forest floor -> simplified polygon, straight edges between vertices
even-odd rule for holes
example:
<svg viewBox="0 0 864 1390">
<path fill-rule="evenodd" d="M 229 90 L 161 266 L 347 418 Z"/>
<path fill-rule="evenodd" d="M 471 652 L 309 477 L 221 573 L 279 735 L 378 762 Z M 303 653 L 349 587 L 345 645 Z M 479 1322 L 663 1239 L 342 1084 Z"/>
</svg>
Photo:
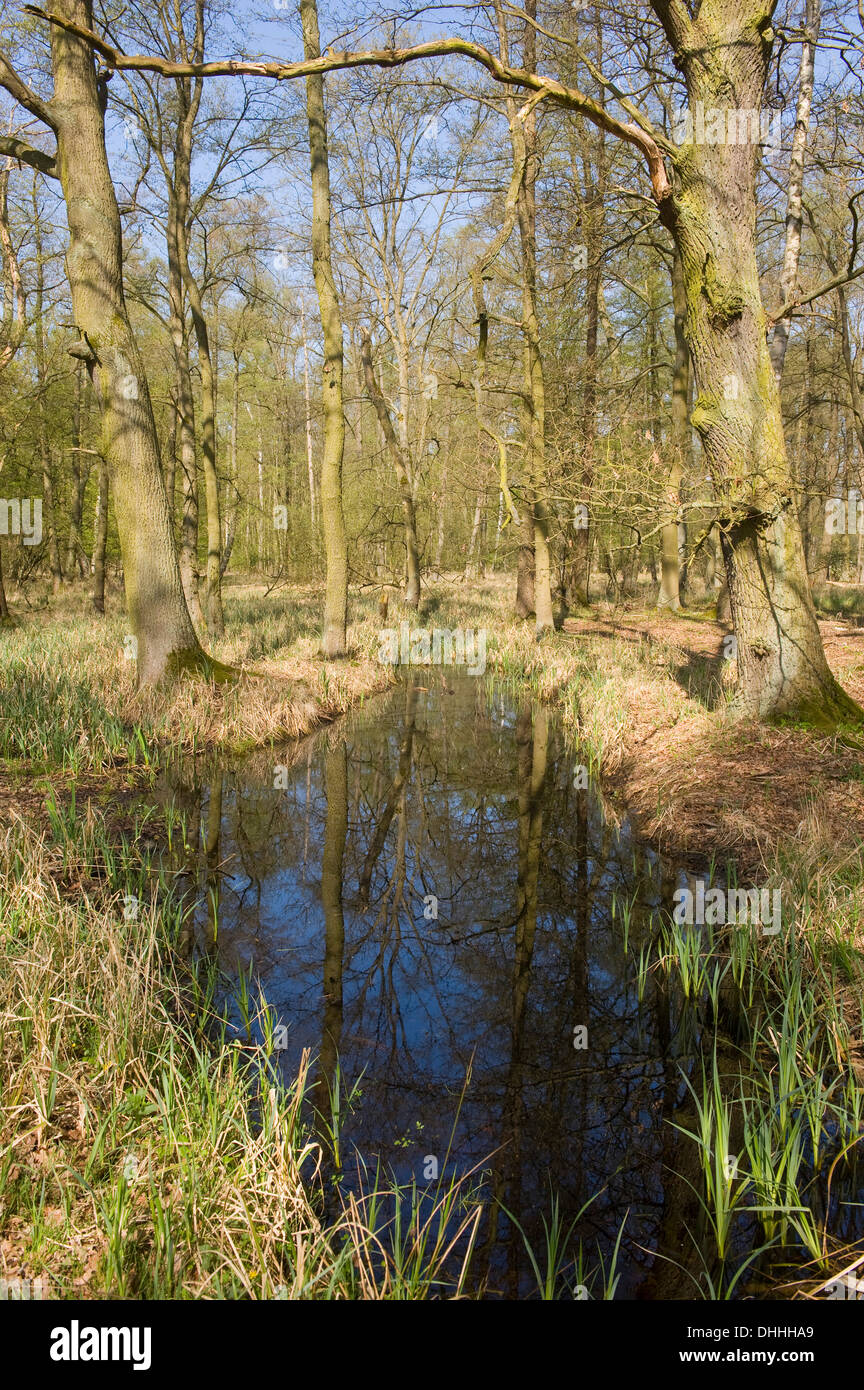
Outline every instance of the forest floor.
<svg viewBox="0 0 864 1390">
<path fill-rule="evenodd" d="M 467 580 L 450 576 L 427 584 L 418 615 L 391 599 L 389 626 L 484 628 L 487 634 L 487 674 L 505 678 L 558 709 L 567 733 L 576 741 L 607 796 L 659 850 L 700 860 L 734 858 L 740 875 L 752 878 L 793 864 L 811 876 L 856 878 L 864 841 L 864 749 L 813 728 L 734 723 L 724 713 L 731 691 L 723 644 L 731 629 L 704 612 L 664 615 L 651 608 L 620 608 L 598 601 L 590 616 L 568 620 L 538 645 L 531 625 L 512 617 L 512 583 L 506 575 Z M 321 587 L 286 585 L 269 592 L 263 582 L 241 581 L 225 587 L 226 635 L 210 649 L 216 657 L 250 674 L 232 686 L 186 681 L 167 692 L 136 692 L 132 664 L 123 658 L 123 619 L 117 595 L 104 619 L 89 613 L 85 595 L 45 596 L 22 616 L 19 627 L 0 631 L 0 681 L 4 690 L 0 737 L 0 826 L 23 812 L 44 829 L 46 794 L 111 805 L 121 824 L 124 795 L 152 777 L 156 763 L 173 750 L 219 747 L 235 751 L 292 740 L 390 685 L 394 669 L 378 660 L 381 625 L 376 588 L 350 594 L 349 656 L 326 666 L 317 656 Z M 864 702 L 864 628 L 845 618 L 820 621 L 828 661 L 842 686 Z"/>
<path fill-rule="evenodd" d="M 391 602 L 389 625 L 485 627 L 488 670 L 527 683 L 539 697 L 560 708 L 565 726 L 582 744 L 609 792 L 622 799 L 643 833 L 665 850 L 734 855 L 742 868 L 755 869 L 780 841 L 818 837 L 834 848 L 864 840 L 864 751 L 807 727 L 734 724 L 723 716 L 730 691 L 723 644 L 731 628 L 699 613 L 677 615 L 599 604 L 589 619 L 566 619 L 563 629 L 535 643 L 531 626 L 510 616 L 511 583 L 499 575 L 482 580 L 430 582 L 417 616 Z M 42 600 L 20 616 L 20 626 L 0 631 L 0 680 L 5 688 L 0 747 L 7 777 L 0 791 L 0 813 L 44 800 L 44 788 L 34 775 L 62 772 L 86 794 L 88 776 L 119 785 L 152 763 L 161 749 L 219 747 L 240 751 L 296 738 L 389 685 L 394 672 L 378 660 L 380 627 L 376 589 L 350 596 L 348 658 L 325 666 L 317 656 L 321 588 L 291 585 L 267 593 L 265 583 L 243 582 L 226 588 L 226 636 L 211 646 L 212 654 L 247 674 L 233 686 L 184 681 L 168 692 L 135 691 L 133 664 L 123 658 L 124 621 L 117 600 L 103 619 L 90 613 L 84 594 Z M 820 621 L 828 661 L 844 689 L 864 703 L 864 628 L 841 618 Z"/>
</svg>

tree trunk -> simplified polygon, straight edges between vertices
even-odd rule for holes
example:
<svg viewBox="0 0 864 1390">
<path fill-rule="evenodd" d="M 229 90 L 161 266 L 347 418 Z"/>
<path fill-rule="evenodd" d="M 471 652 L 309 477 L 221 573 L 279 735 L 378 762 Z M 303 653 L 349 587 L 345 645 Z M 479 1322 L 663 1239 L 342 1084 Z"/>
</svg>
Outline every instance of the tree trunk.
<svg viewBox="0 0 864 1390">
<path fill-rule="evenodd" d="M 97 511 L 94 535 L 93 566 L 94 581 L 92 598 L 94 610 L 101 615 L 105 613 L 105 567 L 108 526 L 108 501 L 109 483 L 108 466 L 104 458 L 100 458 L 98 482 Z"/>
<path fill-rule="evenodd" d="M 76 350 L 88 363 L 102 412 L 103 451 L 108 461 L 123 562 L 129 620 L 137 641 L 138 675 L 142 683 L 155 683 L 171 668 L 205 665 L 184 599 L 160 461 L 158 439 L 145 373 L 128 315 L 123 288 L 121 222 L 105 149 L 104 122 L 92 53 L 85 42 L 52 25 L 51 40 L 54 93 L 52 109 L 57 125 L 58 166 L 66 205 L 70 239 L 66 260 L 75 319 L 81 338 Z M 92 7 L 88 0 L 55 0 L 58 15 L 85 27 L 92 25 Z"/>
<path fill-rule="evenodd" d="M 546 500 L 545 415 L 545 384 L 536 288 L 536 179 L 539 160 L 535 110 L 519 112 L 514 98 L 508 95 L 507 110 L 515 165 L 524 164 L 524 174 L 517 193 L 517 213 L 520 235 L 524 353 L 524 394 L 527 429 L 526 449 L 533 531 L 533 592 L 536 636 L 554 628 L 551 589 L 551 566 L 548 537 L 548 512 Z M 526 71 L 536 71 L 536 34 L 529 20 L 536 19 L 536 0 L 525 0 L 526 19 L 523 41 L 523 65 Z M 500 25 L 502 56 L 506 51 L 506 38 Z"/>
<path fill-rule="evenodd" d="M 38 180 L 34 179 L 33 200 L 36 279 L 34 311 L 35 349 L 38 389 L 37 409 L 39 452 L 42 479 L 43 509 L 47 526 L 47 550 L 53 590 L 55 594 L 60 590 L 63 578 L 60 557 L 50 440 L 48 436 L 47 387 L 47 371 L 44 330 L 44 261 L 41 216 L 38 198 Z"/>
<path fill-rule="evenodd" d="M 320 507 L 326 559 L 326 589 L 321 651 L 328 660 L 344 655 L 346 648 L 347 601 L 347 543 L 344 520 L 342 479 L 345 432 L 343 397 L 344 356 L 343 331 L 331 257 L 331 203 L 324 82 L 320 73 L 306 77 L 306 102 L 313 201 L 312 244 L 313 269 L 322 327 L 324 352 L 323 373 L 323 451 L 320 478 Z M 308 59 L 321 56 L 317 0 L 300 0 L 304 55 Z"/>
<path fill-rule="evenodd" d="M 676 251 L 673 256 L 672 281 L 675 345 L 671 402 L 670 460 L 666 501 L 670 514 L 663 526 L 661 536 L 661 582 L 657 605 L 661 609 L 677 610 L 681 607 L 680 584 L 680 551 L 679 518 L 681 481 L 689 454 L 690 432 L 688 409 L 689 393 L 689 352 L 685 335 L 686 295 L 680 257 Z"/>
<path fill-rule="evenodd" d="M 361 341 L 361 358 L 367 392 L 373 405 L 387 445 L 394 462 L 402 503 L 406 556 L 406 577 L 405 602 L 409 607 L 417 608 L 420 600 L 420 572 L 414 501 L 409 475 L 408 465 L 392 423 L 389 410 L 375 378 L 372 357 L 371 341 L 368 334 L 364 334 Z"/>
<path fill-rule="evenodd" d="M 586 130 L 581 135 L 584 192 L 583 225 L 585 260 L 585 350 L 582 405 L 578 442 L 580 457 L 578 481 L 584 512 L 580 511 L 577 525 L 575 515 L 566 530 L 569 554 L 564 577 L 564 600 L 567 608 L 590 605 L 590 572 L 592 545 L 591 498 L 594 475 L 594 445 L 597 423 L 599 313 L 603 263 L 603 223 L 606 180 L 606 159 L 605 132 L 600 128 L 596 133 L 596 173 L 591 167 L 591 143 Z M 602 62 L 602 28 L 597 20 L 597 60 Z M 599 100 L 602 106 L 604 99 L 602 91 Z"/>
<path fill-rule="evenodd" d="M 178 427 L 183 495 L 179 564 L 182 584 L 189 612 L 197 630 L 204 631 L 205 621 L 200 604 L 200 593 L 198 559 L 199 513 L 199 498 L 195 435 L 194 403 L 188 357 L 188 343 L 184 327 L 182 331 L 182 342 L 176 362 Z"/>
<path fill-rule="evenodd" d="M 7 623 L 11 622 L 11 616 L 6 597 L 2 566 L 2 543 L 0 543 L 0 623 Z"/>
<path fill-rule="evenodd" d="M 304 382 L 304 402 L 306 449 L 310 513 L 310 535 L 313 545 L 317 520 L 312 418 L 309 367 L 309 358 L 305 314 L 305 309 L 301 300 L 301 325 L 303 352 Z M 362 404 L 361 406 L 360 432 L 362 436 Z"/>
<path fill-rule="evenodd" d="M 524 506 L 519 530 L 519 544 L 517 560 L 517 576 L 515 610 L 517 617 L 524 619 L 534 614 L 534 576 L 535 572 L 534 541 L 534 519 L 530 507 Z"/>
<path fill-rule="evenodd" d="M 205 487 L 207 530 L 207 557 L 205 575 L 205 613 L 208 632 L 211 637 L 220 637 L 224 631 L 224 618 L 221 593 L 221 521 L 216 446 L 217 379 L 211 349 L 209 332 L 198 282 L 190 268 L 188 256 L 188 231 L 181 201 L 177 219 L 178 245 L 183 283 L 188 297 L 198 352 L 198 362 L 201 378 L 201 400 L 200 417 L 202 469 Z"/>
<path fill-rule="evenodd" d="M 85 429 L 87 398 L 84 391 L 84 364 L 80 362 L 76 364 L 73 438 L 74 445 L 71 451 L 72 489 L 70 501 L 70 516 L 65 568 L 67 576 L 71 581 L 77 568 L 82 578 L 87 572 L 81 538 L 81 527 L 85 494 L 90 470 L 85 464 L 85 455 L 83 451 L 83 441 Z"/>
<path fill-rule="evenodd" d="M 804 163 L 815 77 L 815 50 L 821 22 L 821 0 L 806 0 L 805 27 L 807 37 L 801 45 L 798 94 L 788 182 L 784 258 L 781 280 L 781 300 L 784 307 L 792 298 L 796 290 L 801 243 Z M 791 325 L 791 312 L 775 322 L 771 339 L 770 354 L 777 381 L 781 381 Z"/>
<path fill-rule="evenodd" d="M 777 382 L 768 351 L 755 245 L 756 130 L 740 140 L 743 113 L 761 110 L 772 39 L 765 8 L 751 0 L 730 8 L 726 0 L 705 0 L 693 21 L 683 7 L 670 11 L 658 3 L 655 7 L 675 39 L 678 61 L 685 77 L 691 113 L 719 107 L 738 126 L 736 139 L 710 144 L 699 138 L 679 148 L 675 162 L 680 184 L 673 197 L 661 203 L 661 215 L 676 239 L 681 256 L 687 296 L 687 335 L 697 392 L 691 419 L 701 439 L 714 489 L 737 641 L 739 681 L 733 704 L 739 714 L 761 718 L 802 717 L 829 725 L 841 717 L 861 717 L 861 712 L 836 683 L 825 659 L 806 573 L 792 477 L 786 450 Z M 727 107 L 733 92 L 738 115 Z"/>
</svg>

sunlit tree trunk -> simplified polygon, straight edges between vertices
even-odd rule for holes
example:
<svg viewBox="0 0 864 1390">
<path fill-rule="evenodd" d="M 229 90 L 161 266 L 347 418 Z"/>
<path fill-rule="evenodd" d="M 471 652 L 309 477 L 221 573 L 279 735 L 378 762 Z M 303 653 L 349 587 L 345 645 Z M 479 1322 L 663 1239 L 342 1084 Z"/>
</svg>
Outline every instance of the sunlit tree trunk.
<svg viewBox="0 0 864 1390">
<path fill-rule="evenodd" d="M 755 246 L 757 132 L 741 140 L 740 120 L 750 111 L 760 111 L 773 38 L 767 7 L 752 0 L 705 0 L 693 21 L 685 10 L 654 1 L 654 7 L 674 41 L 692 112 L 717 108 L 738 124 L 737 139 L 715 143 L 694 139 L 677 150 L 678 187 L 660 210 L 680 249 L 687 299 L 687 336 L 693 366 L 696 394 L 691 419 L 700 437 L 713 484 L 737 642 L 739 681 L 734 703 L 739 714 L 765 718 L 796 716 L 830 724 L 843 716 L 860 717 L 860 711 L 835 682 L 825 659 L 806 573 L 792 473 L 786 451 L 778 386 L 769 354 Z"/>
<path fill-rule="evenodd" d="M 345 429 L 343 397 L 344 356 L 343 330 L 331 256 L 331 204 L 324 83 L 320 73 L 306 77 L 306 104 L 313 199 L 312 244 L 313 269 L 322 327 L 324 352 L 323 375 L 323 450 L 320 477 L 320 503 L 327 572 L 321 651 L 326 658 L 337 658 L 346 651 L 347 599 L 347 541 L 344 522 L 342 481 Z M 320 57 L 320 35 L 316 0 L 299 0 L 305 58 Z"/>
<path fill-rule="evenodd" d="M 406 582 L 404 598 L 407 605 L 414 608 L 418 607 L 420 596 L 420 572 L 414 499 L 409 474 L 409 466 L 391 419 L 387 404 L 375 379 L 370 338 L 366 333 L 361 340 L 361 356 L 367 393 L 374 407 L 386 443 L 394 463 L 402 504 L 406 557 Z"/>
<path fill-rule="evenodd" d="M 783 307 L 793 298 L 797 285 L 803 218 L 803 192 L 804 164 L 815 78 L 815 52 L 821 21 L 821 0 L 805 0 L 805 27 L 807 38 L 801 43 L 795 129 L 793 134 L 787 194 L 786 229 L 783 267 L 781 277 L 781 299 Z M 778 382 L 782 377 L 791 324 L 791 313 L 780 317 L 774 325 L 770 346 L 771 359 Z"/>
<path fill-rule="evenodd" d="M 593 543 L 591 510 L 597 418 L 599 318 L 603 265 L 603 226 L 607 162 L 605 132 L 597 129 L 592 138 L 588 129 L 584 129 L 579 140 L 584 198 L 582 209 L 582 225 L 584 268 L 576 268 L 577 284 L 584 285 L 585 349 L 582 371 L 582 402 L 578 428 L 579 462 L 575 482 L 579 493 L 578 514 L 574 512 L 567 530 L 568 554 L 565 566 L 564 599 L 568 608 L 590 605 L 590 574 Z M 598 17 L 595 32 L 598 63 L 602 59 L 602 24 Z M 598 102 L 602 106 L 605 98 L 601 91 Z"/>
<path fill-rule="evenodd" d="M 198 351 L 198 363 L 201 379 L 201 399 L 200 418 L 202 471 L 204 477 L 206 508 L 207 556 L 205 574 L 205 613 L 208 632 L 214 638 L 224 633 L 224 619 L 221 592 L 221 513 L 217 468 L 216 439 L 217 378 L 211 349 L 210 336 L 199 286 L 189 264 L 186 225 L 181 201 L 177 223 L 181 271 L 189 302 Z"/>
<path fill-rule="evenodd" d="M 94 610 L 101 615 L 105 613 L 105 574 L 108 525 L 108 500 L 109 482 L 108 467 L 104 458 L 100 458 L 98 480 L 97 506 L 94 535 L 93 560 L 93 594 L 92 598 Z"/>
<path fill-rule="evenodd" d="M 45 278 L 41 212 L 38 197 L 38 180 L 34 179 L 33 200 L 36 282 L 34 302 L 34 321 L 35 351 L 38 387 L 37 409 L 39 452 L 42 482 L 43 512 L 47 526 L 47 550 L 53 590 L 57 594 L 62 584 L 62 574 L 58 533 L 51 448 L 48 432 L 48 415 L 46 395 L 48 378 L 45 347 L 44 318 L 44 288 Z"/>
<path fill-rule="evenodd" d="M 157 681 L 168 669 L 200 664 L 203 658 L 184 599 L 160 461 L 158 440 L 145 373 L 127 311 L 123 290 L 121 222 L 105 149 L 103 114 L 91 50 L 83 41 L 52 25 L 51 41 L 54 94 L 51 108 L 56 124 L 59 170 L 69 225 L 69 246 L 66 259 L 75 321 L 81 338 L 76 352 L 88 362 L 101 410 L 103 449 L 109 465 L 123 564 L 129 620 L 138 645 L 138 675 L 143 684 Z M 55 0 L 59 15 L 86 26 L 92 24 L 92 7 L 88 0 Z"/>
<path fill-rule="evenodd" d="M 69 528 L 65 564 L 66 575 L 71 581 L 77 569 L 82 577 L 86 572 L 86 561 L 81 542 L 81 527 L 85 494 L 90 470 L 86 464 L 83 443 L 87 410 L 87 399 L 84 389 L 84 365 L 78 362 L 76 371 L 73 417 L 74 424 L 73 431 L 74 444 L 71 453 L 72 487 L 70 498 Z"/>
<path fill-rule="evenodd" d="M 680 493 L 682 479 L 689 454 L 689 351 L 685 335 L 686 295 L 680 257 L 676 251 L 673 256 L 672 279 L 675 349 L 671 398 L 671 426 L 669 434 L 669 464 L 666 499 L 668 515 L 661 532 L 661 582 L 657 608 L 676 610 L 680 609 L 680 542 L 678 512 L 681 501 Z"/>
<path fill-rule="evenodd" d="M 537 299 L 536 207 L 535 191 L 539 157 L 534 109 L 519 111 L 514 97 L 508 95 L 507 110 L 515 165 L 524 165 L 524 173 L 517 192 L 517 213 L 520 235 L 524 353 L 524 397 L 527 422 L 526 452 L 532 519 L 533 559 L 533 607 L 537 637 L 553 628 L 548 510 L 546 498 L 545 415 L 545 382 Z M 523 41 L 523 67 L 530 72 L 536 71 L 536 34 L 530 20 L 536 18 L 536 0 L 525 0 L 526 19 Z M 503 17 L 499 11 L 499 31 L 502 56 L 506 58 L 507 48 Z"/>
</svg>

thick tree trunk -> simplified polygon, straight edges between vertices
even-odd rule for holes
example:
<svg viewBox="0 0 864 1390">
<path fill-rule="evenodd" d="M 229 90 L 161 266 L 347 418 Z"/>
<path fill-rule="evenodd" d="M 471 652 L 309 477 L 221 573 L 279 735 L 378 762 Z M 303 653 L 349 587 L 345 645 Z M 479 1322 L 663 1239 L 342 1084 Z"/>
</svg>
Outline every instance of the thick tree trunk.
<svg viewBox="0 0 864 1390">
<path fill-rule="evenodd" d="M 792 478 L 784 438 L 778 386 L 768 350 L 755 247 L 755 186 L 758 133 L 745 113 L 761 110 L 772 37 L 765 8 L 751 0 L 730 6 L 727 0 L 705 0 L 693 22 L 684 11 L 656 7 L 668 29 L 673 31 L 692 113 L 718 107 L 735 126 L 735 136 L 714 144 L 698 138 L 679 148 L 675 163 L 681 185 L 660 212 L 676 239 L 681 256 L 687 296 L 687 334 L 697 390 L 691 420 L 700 437 L 714 488 L 737 641 L 739 681 L 733 704 L 740 714 L 763 718 L 802 717 L 828 724 L 843 716 L 860 716 L 860 711 L 834 681 L 824 654 L 807 579 Z M 741 121 L 749 126 L 741 139 Z"/>
<path fill-rule="evenodd" d="M 154 683 L 170 669 L 205 663 L 184 599 L 160 462 L 158 440 L 146 378 L 128 314 L 123 291 L 121 223 L 105 149 L 103 116 L 92 54 L 87 44 L 52 25 L 51 40 L 59 172 L 66 205 L 70 239 L 66 258 L 76 324 L 81 337 L 76 352 L 88 362 L 102 413 L 103 448 L 109 467 L 123 561 L 129 621 L 137 641 L 139 681 Z M 56 0 L 57 14 L 81 25 L 92 25 L 92 7 L 88 0 Z"/>
<path fill-rule="evenodd" d="M 342 479 L 345 432 L 343 397 L 344 358 L 343 329 L 332 266 L 331 245 L 331 206 L 324 82 L 320 73 L 306 78 L 306 101 L 313 203 L 312 246 L 313 270 L 321 320 L 324 346 L 323 383 L 324 444 L 320 476 L 320 507 L 326 559 L 326 589 L 321 651 L 327 659 L 343 656 L 346 649 L 347 599 L 347 543 L 344 520 Z M 300 0 L 304 55 L 307 59 L 320 56 L 320 35 L 316 0 Z"/>
<path fill-rule="evenodd" d="M 203 632 L 205 620 L 200 604 L 200 590 L 198 558 L 199 516 L 199 494 L 195 438 L 194 403 L 188 359 L 188 345 L 184 331 L 181 355 L 176 364 L 178 407 L 178 427 L 183 498 L 179 558 L 181 580 L 189 612 L 196 629 Z"/>
</svg>

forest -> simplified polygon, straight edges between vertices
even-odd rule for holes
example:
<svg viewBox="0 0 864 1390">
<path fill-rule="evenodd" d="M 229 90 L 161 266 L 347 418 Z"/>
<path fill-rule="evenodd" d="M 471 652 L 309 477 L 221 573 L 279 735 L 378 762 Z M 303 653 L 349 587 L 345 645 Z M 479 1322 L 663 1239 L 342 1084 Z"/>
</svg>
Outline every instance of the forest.
<svg viewBox="0 0 864 1390">
<path fill-rule="evenodd" d="M 601 1301 L 754 1307 L 781 1300 L 808 1326 L 824 1302 L 864 1299 L 864 203 L 864 8 L 842 0 L 496 0 L 441 6 L 307 0 L 0 0 L 0 1303 L 371 1301 Z M 92 1348 L 58 1333 L 51 1360 L 99 1359 L 97 1328 Z"/>
</svg>

